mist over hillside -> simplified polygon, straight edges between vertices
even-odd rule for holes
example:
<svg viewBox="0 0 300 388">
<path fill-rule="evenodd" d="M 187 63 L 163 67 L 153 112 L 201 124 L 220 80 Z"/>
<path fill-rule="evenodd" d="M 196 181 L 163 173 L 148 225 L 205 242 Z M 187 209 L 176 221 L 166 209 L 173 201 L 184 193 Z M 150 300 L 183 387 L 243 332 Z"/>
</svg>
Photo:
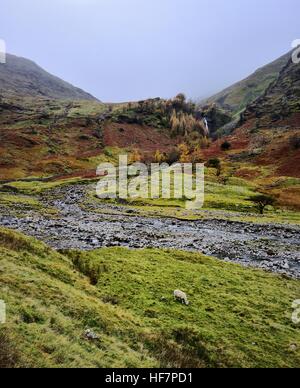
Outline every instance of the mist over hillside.
<svg viewBox="0 0 300 388">
<path fill-rule="evenodd" d="M 215 103 L 224 109 L 231 111 L 235 114 L 242 111 L 250 103 L 254 101 L 263 94 L 270 84 L 275 81 L 283 67 L 286 65 L 291 56 L 291 52 L 277 59 L 271 63 L 264 66 L 257 70 L 247 78 L 238 82 L 213 96 L 202 101 L 200 105 Z"/>
</svg>

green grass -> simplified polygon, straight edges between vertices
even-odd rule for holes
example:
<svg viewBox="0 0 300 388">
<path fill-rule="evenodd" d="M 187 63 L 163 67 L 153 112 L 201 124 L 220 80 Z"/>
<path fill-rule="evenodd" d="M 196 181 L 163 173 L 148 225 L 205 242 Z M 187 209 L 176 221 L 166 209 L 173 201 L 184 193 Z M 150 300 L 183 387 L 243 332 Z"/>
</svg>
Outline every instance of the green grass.
<svg viewBox="0 0 300 388">
<path fill-rule="evenodd" d="M 38 198 L 31 195 L 13 194 L 0 192 L 0 206 L 2 209 L 2 214 L 5 214 L 6 210 L 8 214 L 17 216 L 18 217 L 26 217 L 29 211 L 37 212 L 40 214 L 50 216 L 56 216 L 58 212 L 56 208 L 44 205 Z"/>
<path fill-rule="evenodd" d="M 111 200 L 107 203 L 117 204 L 121 212 L 123 207 L 125 213 L 128 208 L 133 209 L 139 213 L 146 216 L 154 216 L 173 217 L 188 220 L 193 220 L 205 218 L 216 218 L 258 223 L 283 223 L 300 224 L 300 213 L 281 208 L 275 209 L 271 208 L 267 209 L 266 213 L 263 217 L 258 214 L 255 205 L 248 199 L 256 194 L 254 184 L 244 179 L 234 177 L 230 177 L 226 185 L 219 183 L 217 178 L 213 169 L 206 169 L 205 200 L 204 208 L 196 212 L 186 210 L 186 199 L 164 199 L 160 198 L 156 199 L 144 199 L 140 198 L 130 199 L 126 201 Z M 1 186 L 7 190 L 16 191 L 18 194 L 14 196 L 6 193 L 0 195 L 0 203 L 14 205 L 21 206 L 23 202 L 25 207 L 37 208 L 38 203 L 38 199 L 29 196 L 36 196 L 61 186 L 70 186 L 76 184 L 89 184 L 96 180 L 76 178 L 47 182 L 27 182 L 17 181 Z M 94 158 L 94 162 L 100 163 L 109 160 L 115 163 L 118 153 L 118 149 L 108 147 L 107 152 L 108 156 L 104 155 L 98 158 Z M 85 201 L 86 208 L 92 205 L 93 212 L 98 210 L 93 206 L 102 201 L 96 197 L 94 189 L 87 197 Z M 289 179 L 283 178 L 278 181 L 278 185 L 285 185 L 296 187 L 298 180 L 293 178 Z M 172 184 L 171 189 L 171 195 L 174 188 Z M 103 212 L 103 207 L 98 211 Z"/>
<path fill-rule="evenodd" d="M 220 209 L 232 211 L 249 212 L 254 211 L 255 205 L 248 200 L 256 194 L 253 188 L 244 180 L 236 178 L 230 178 L 229 184 L 225 185 L 218 183 L 216 177 L 211 175 L 211 171 L 207 170 L 206 172 L 205 187 L 205 201 L 204 208 L 211 209 Z M 128 204 L 139 206 L 153 206 L 167 208 L 167 207 L 172 208 L 176 207 L 179 208 L 186 208 L 186 198 L 178 199 L 174 198 L 174 181 L 171 177 L 171 185 L 170 189 L 171 199 L 166 199 L 162 198 L 162 179 L 160 175 L 160 198 L 151 199 L 139 198 L 128 199 Z M 151 186 L 151 181 L 149 177 L 149 189 Z M 94 194 L 93 199 L 96 198 Z M 149 191 L 149 197 L 150 195 L 150 189 Z"/>
<path fill-rule="evenodd" d="M 253 203 L 248 199 L 255 195 L 255 192 L 249 188 L 245 186 L 231 185 L 222 185 L 217 183 L 213 183 L 208 181 L 205 187 L 205 207 L 208 208 L 222 209 L 226 210 L 244 212 L 255 212 Z"/>
<path fill-rule="evenodd" d="M 7 324 L 0 326 L 0 362 L 15 366 L 48 367 L 257 367 L 300 367 L 300 328 L 291 322 L 292 302 L 300 296 L 300 282 L 226 263 L 198 254 L 177 251 L 145 250 L 132 251 L 124 248 L 105 249 L 89 252 L 66 252 L 61 255 L 35 240 L 0 228 L 0 299 L 7 301 Z M 172 294 L 178 287 L 187 293 L 191 304 L 187 307 L 174 301 Z M 99 335 L 99 340 L 93 342 L 85 340 L 83 333 L 89 327 Z"/>
<path fill-rule="evenodd" d="M 7 308 L 7 323 L 0 326 L 0 365 L 9 367 L 12 359 L 16 367 L 146 367 L 159 365 L 148 352 L 141 348 L 138 336 L 141 329 L 141 323 L 127 311 L 115 308 L 102 302 L 98 290 L 89 283 L 88 279 L 75 271 L 70 260 L 34 240 L 0 228 L 0 299 L 6 300 Z M 87 341 L 83 335 L 86 328 L 92 328 L 97 331 L 100 337 L 99 341 L 91 342 Z M 7 351 L 3 354 L 3 342 Z"/>
<path fill-rule="evenodd" d="M 93 180 L 89 179 L 77 178 L 71 178 L 69 179 L 63 179 L 54 181 L 46 182 L 38 182 L 34 181 L 32 182 L 20 181 L 16 181 L 2 186 L 5 190 L 10 191 L 15 191 L 18 193 L 23 194 L 28 196 L 33 195 L 37 195 L 50 190 L 60 187 L 73 185 L 78 184 L 84 184 L 89 183 Z"/>
<path fill-rule="evenodd" d="M 36 199 L 32 197 L 29 196 L 17 195 L 0 193 L 0 204 L 6 206 L 12 207 L 17 205 L 22 207 L 25 208 L 29 207 L 30 208 L 40 208 L 41 206 L 40 202 Z"/>
<path fill-rule="evenodd" d="M 120 210 L 123 208 L 125 212 L 128 208 L 134 210 L 144 216 L 167 217 L 173 217 L 186 220 L 194 220 L 206 218 L 215 218 L 256 223 L 281 223 L 300 224 L 300 213 L 279 207 L 275 208 L 270 207 L 265 210 L 264 216 L 259 215 L 255 204 L 251 201 L 251 197 L 257 195 L 256 187 L 253 183 L 241 178 L 230 177 L 226 185 L 219 183 L 217 178 L 213 169 L 206 169 L 205 188 L 205 200 L 204 207 L 196 211 L 190 211 L 186 209 L 186 198 L 176 199 L 172 198 L 168 199 L 158 198 L 154 199 L 134 198 L 120 201 L 119 199 L 104 200 L 108 203 L 118 205 Z M 97 197 L 95 191 L 91 191 L 84 202 L 88 209 L 91 204 L 94 212 L 98 210 L 92 206 L 103 201 Z M 288 184 L 292 185 L 299 182 L 295 179 L 290 179 Z M 171 182 L 171 196 L 173 196 L 174 188 L 173 182 Z M 104 212 L 102 207 L 99 212 Z"/>
</svg>

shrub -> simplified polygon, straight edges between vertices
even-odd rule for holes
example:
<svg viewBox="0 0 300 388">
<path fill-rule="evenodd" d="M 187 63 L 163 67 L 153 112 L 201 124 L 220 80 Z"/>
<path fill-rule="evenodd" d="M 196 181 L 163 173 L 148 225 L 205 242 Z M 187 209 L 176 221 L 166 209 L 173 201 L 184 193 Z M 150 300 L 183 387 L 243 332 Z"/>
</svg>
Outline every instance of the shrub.
<svg viewBox="0 0 300 388">
<path fill-rule="evenodd" d="M 135 149 L 134 149 L 131 154 L 129 159 L 129 163 L 132 164 L 139 162 L 143 161 L 142 160 L 142 156 L 139 150 Z"/>
<path fill-rule="evenodd" d="M 197 163 L 203 163 L 203 155 L 201 149 L 198 147 L 196 147 L 193 152 L 191 156 L 191 159 L 192 163 L 196 164 Z"/>
<path fill-rule="evenodd" d="M 221 148 L 222 151 L 227 151 L 231 149 L 231 143 L 227 142 L 229 141 L 224 141 L 226 142 L 222 143 Z"/>
<path fill-rule="evenodd" d="M 182 144 L 180 144 L 178 148 L 180 153 L 180 159 L 179 157 L 180 163 L 190 163 L 191 160 L 190 155 L 190 151 L 188 146 L 184 143 Z"/>
<path fill-rule="evenodd" d="M 165 154 L 161 153 L 159 150 L 157 150 L 154 156 L 155 163 L 160 163 L 165 162 L 166 158 Z"/>
<path fill-rule="evenodd" d="M 207 167 L 212 168 L 218 168 L 220 166 L 221 162 L 219 159 L 215 158 L 213 159 L 209 159 L 207 163 Z"/>
<path fill-rule="evenodd" d="M 215 168 L 217 171 L 217 176 L 220 176 L 221 174 L 222 167 L 221 162 L 218 158 L 213 158 L 215 159 L 210 159 L 207 163 L 207 167 L 211 168 Z"/>
<path fill-rule="evenodd" d="M 79 140 L 86 141 L 91 140 L 91 137 L 89 135 L 83 134 L 79 136 Z"/>
<path fill-rule="evenodd" d="M 275 198 L 269 195 L 260 194 L 250 199 L 251 201 L 255 203 L 260 214 L 263 215 L 264 213 L 265 208 L 268 206 L 274 206 L 275 202 L 276 202 Z"/>
<path fill-rule="evenodd" d="M 294 137 L 290 138 L 290 145 L 292 149 L 300 149 L 300 137 Z"/>
<path fill-rule="evenodd" d="M 112 151 L 108 149 L 105 149 L 104 152 L 105 156 L 108 157 L 112 157 L 113 155 Z"/>
<path fill-rule="evenodd" d="M 180 157 L 180 152 L 177 150 L 175 149 L 173 150 L 168 154 L 166 158 L 166 162 L 170 165 L 171 165 L 179 161 Z"/>
</svg>

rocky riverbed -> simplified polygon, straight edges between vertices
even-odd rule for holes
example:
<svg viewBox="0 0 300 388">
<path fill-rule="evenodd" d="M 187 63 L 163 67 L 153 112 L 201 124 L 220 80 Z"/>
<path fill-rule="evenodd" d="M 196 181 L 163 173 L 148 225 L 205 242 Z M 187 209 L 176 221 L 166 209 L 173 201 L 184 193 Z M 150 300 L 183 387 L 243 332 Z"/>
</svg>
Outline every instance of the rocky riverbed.
<svg viewBox="0 0 300 388">
<path fill-rule="evenodd" d="M 10 228 L 15 229 L 44 241 L 56 249 L 77 249 L 86 250 L 104 247 L 124 246 L 132 249 L 149 248 L 170 248 L 202 252 L 226 261 L 234 262 L 288 275 L 295 278 L 300 278 L 300 228 L 296 226 L 267 224 L 254 224 L 213 219 L 208 219 L 196 221 L 184 221 L 168 218 L 151 218 L 138 215 L 131 210 L 124 214 L 124 208 L 102 203 L 96 204 L 88 210 L 82 205 L 91 186 L 73 186 L 54 190 L 39 198 L 43 203 L 45 207 L 51 207 L 58 210 L 57 217 L 44 215 L 40 212 L 28 209 L 20 215 L 0 210 L 0 225 Z"/>
</svg>

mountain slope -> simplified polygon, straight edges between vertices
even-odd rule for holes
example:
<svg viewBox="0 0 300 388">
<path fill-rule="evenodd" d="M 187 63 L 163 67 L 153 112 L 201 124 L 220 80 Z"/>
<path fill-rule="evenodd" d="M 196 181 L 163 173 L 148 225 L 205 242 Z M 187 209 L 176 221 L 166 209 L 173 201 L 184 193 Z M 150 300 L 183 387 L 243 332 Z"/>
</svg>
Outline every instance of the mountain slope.
<svg viewBox="0 0 300 388">
<path fill-rule="evenodd" d="M 242 116 L 243 122 L 253 118 L 257 118 L 257 126 L 263 126 L 285 121 L 288 126 L 293 127 L 299 127 L 300 101 L 300 66 L 293 63 L 291 58 L 281 71 L 278 80 L 270 85 L 262 96 L 252 103 L 248 105 Z"/>
<path fill-rule="evenodd" d="M 44 97 L 54 99 L 79 100 L 97 100 L 93 96 L 74 86 L 50 74 L 33 62 L 27 59 L 8 54 L 7 55 L 7 63 L 0 65 L 0 94 L 6 96 L 13 96 Z"/>
<path fill-rule="evenodd" d="M 206 100 L 202 102 L 202 105 L 213 103 L 216 103 L 225 109 L 231 111 L 235 114 L 243 110 L 247 105 L 255 100 L 265 92 L 268 87 L 278 76 L 278 75 L 287 62 L 290 57 L 290 52 L 271 63 L 259 69 L 254 73 L 245 79 L 235 84 Z"/>
<path fill-rule="evenodd" d="M 208 151 L 210 156 L 223 156 L 235 163 L 239 162 L 250 163 L 256 166 L 264 166 L 272 170 L 273 176 L 281 177 L 286 176 L 300 178 L 300 172 L 299 168 L 300 162 L 300 64 L 296 65 L 290 59 L 281 71 L 277 80 L 270 85 L 262 96 L 248 106 L 242 114 L 239 126 L 231 135 L 223 139 L 230 143 L 230 150 L 224 154 L 220 147 L 220 143 L 216 142 Z M 300 188 L 296 180 L 297 185 L 292 188 L 290 186 L 286 203 L 295 204 L 299 207 L 299 198 Z M 284 190 L 278 181 L 279 186 L 275 187 L 272 182 L 272 188 L 278 189 L 278 194 L 282 196 Z"/>
<path fill-rule="evenodd" d="M 182 103 L 185 108 L 190 108 L 189 114 L 182 112 L 178 101 L 150 100 L 137 103 L 108 105 L 93 101 L 84 101 L 74 102 L 41 98 L 15 98 L 3 98 L 0 102 L 0 180 L 4 180 L 33 177 L 60 176 L 76 172 L 85 176 L 96 172 L 96 168 L 99 162 L 121 152 L 134 153 L 136 158 L 148 162 L 153 160 L 157 151 L 169 154 L 177 155 L 176 146 L 181 143 L 184 133 L 182 128 L 189 133 L 193 132 L 193 138 L 201 140 L 204 129 L 201 120 L 196 119 L 193 105 L 189 103 Z M 171 119 L 175 119 L 174 133 L 170 127 Z M 177 111 L 173 109 L 173 105 L 177 106 Z M 198 130 L 195 134 L 194 128 Z"/>
</svg>

